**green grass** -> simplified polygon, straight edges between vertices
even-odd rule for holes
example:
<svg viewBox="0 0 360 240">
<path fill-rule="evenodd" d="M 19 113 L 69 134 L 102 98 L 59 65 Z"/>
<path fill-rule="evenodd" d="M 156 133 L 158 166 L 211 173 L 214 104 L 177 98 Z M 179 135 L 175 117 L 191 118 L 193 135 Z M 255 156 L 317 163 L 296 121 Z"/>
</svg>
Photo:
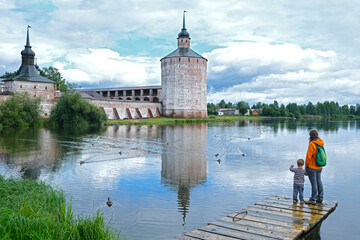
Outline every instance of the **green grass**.
<svg viewBox="0 0 360 240">
<path fill-rule="evenodd" d="M 247 119 L 249 120 L 262 119 L 268 118 L 270 117 L 254 116 L 218 116 L 210 115 L 208 118 L 204 119 L 190 119 L 170 118 L 160 117 L 144 119 L 134 119 L 112 120 L 108 120 L 104 123 L 107 125 L 152 125 L 173 124 L 181 124 L 196 123 L 219 122 L 230 122 L 238 120 L 243 120 Z"/>
<path fill-rule="evenodd" d="M 38 182 L 27 179 L 5 179 L 0 175 L 0 239 L 15 239 L 19 240 L 38 239 L 80 239 L 119 239 L 119 234 L 112 231 L 104 223 L 103 215 L 98 211 L 93 217 L 74 217 L 74 213 L 71 208 L 71 204 L 66 205 L 66 201 L 63 191 L 55 190 L 50 186 L 42 182 Z"/>
</svg>

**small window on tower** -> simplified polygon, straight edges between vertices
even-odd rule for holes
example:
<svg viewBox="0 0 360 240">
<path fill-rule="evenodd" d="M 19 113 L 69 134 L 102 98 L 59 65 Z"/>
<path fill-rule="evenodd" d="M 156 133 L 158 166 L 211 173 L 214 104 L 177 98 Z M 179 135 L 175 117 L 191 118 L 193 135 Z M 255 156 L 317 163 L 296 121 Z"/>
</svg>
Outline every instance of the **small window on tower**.
<svg viewBox="0 0 360 240">
<path fill-rule="evenodd" d="M 22 85 L 20 85 L 20 88 L 22 88 Z"/>
<path fill-rule="evenodd" d="M 181 40 L 181 44 L 183 42 L 182 38 Z"/>
<path fill-rule="evenodd" d="M 45 89 L 46 90 L 49 88 L 46 86 Z"/>
<path fill-rule="evenodd" d="M 190 62 L 190 58 L 188 58 L 188 62 Z"/>
<path fill-rule="evenodd" d="M 187 39 L 186 42 L 187 44 Z"/>
<path fill-rule="evenodd" d="M 36 86 L 34 86 L 34 89 L 36 89 Z"/>
<path fill-rule="evenodd" d="M 199 62 L 198 58 L 197 60 L 197 64 Z"/>
<path fill-rule="evenodd" d="M 181 60 L 181 58 L 179 58 L 179 63 Z"/>
</svg>

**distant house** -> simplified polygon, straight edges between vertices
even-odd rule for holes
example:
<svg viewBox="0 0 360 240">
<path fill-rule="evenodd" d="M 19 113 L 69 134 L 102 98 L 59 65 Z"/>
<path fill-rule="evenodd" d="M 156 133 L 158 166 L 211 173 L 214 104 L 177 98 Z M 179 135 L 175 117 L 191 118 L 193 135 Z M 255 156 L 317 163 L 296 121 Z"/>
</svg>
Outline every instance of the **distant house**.
<svg viewBox="0 0 360 240">
<path fill-rule="evenodd" d="M 256 116 L 261 115 L 263 109 L 261 108 L 257 109 L 252 109 L 252 115 Z"/>
<path fill-rule="evenodd" d="M 221 109 L 216 109 L 216 110 L 218 113 L 218 115 L 239 115 L 239 110 L 235 108 L 219 108 Z"/>
</svg>

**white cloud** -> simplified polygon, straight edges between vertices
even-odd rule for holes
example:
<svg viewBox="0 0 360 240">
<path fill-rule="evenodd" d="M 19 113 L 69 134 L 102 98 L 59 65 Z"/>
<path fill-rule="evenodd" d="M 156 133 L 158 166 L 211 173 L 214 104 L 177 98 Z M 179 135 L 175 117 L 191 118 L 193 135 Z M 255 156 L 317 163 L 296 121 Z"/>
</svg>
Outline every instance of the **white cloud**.
<svg viewBox="0 0 360 240">
<path fill-rule="evenodd" d="M 58 62 L 53 66 L 57 67 L 67 81 L 79 83 L 80 85 L 85 83 L 90 84 L 98 84 L 101 86 L 136 86 L 152 84 L 154 85 L 160 83 L 160 64 L 157 58 L 133 57 L 123 57 L 118 53 L 109 49 L 91 49 L 84 51 L 85 50 L 73 51 L 66 55 L 66 60 L 63 62 Z"/>
<path fill-rule="evenodd" d="M 231 72 L 231 77 L 240 79 L 247 78 L 221 90 L 215 91 L 213 87 L 208 94 L 208 101 L 217 103 L 222 99 L 232 102 L 241 101 L 246 101 L 252 104 L 259 101 L 270 103 L 276 100 L 286 104 L 292 102 L 302 103 L 324 101 L 338 101 L 343 104 L 350 103 L 356 103 L 360 87 L 360 70 L 357 69 L 357 65 L 344 59 L 340 59 L 334 51 L 322 51 L 311 49 L 303 49 L 298 46 L 291 44 L 278 44 L 274 45 L 267 43 L 238 43 L 226 48 L 216 49 L 205 55 L 209 60 L 209 65 L 208 74 L 210 79 L 210 83 L 215 84 L 219 81 L 224 81 L 222 73 L 227 72 Z"/>
<path fill-rule="evenodd" d="M 15 6 L 15 0 L 0 0 L 0 10 L 7 9 L 13 9 Z"/>
</svg>

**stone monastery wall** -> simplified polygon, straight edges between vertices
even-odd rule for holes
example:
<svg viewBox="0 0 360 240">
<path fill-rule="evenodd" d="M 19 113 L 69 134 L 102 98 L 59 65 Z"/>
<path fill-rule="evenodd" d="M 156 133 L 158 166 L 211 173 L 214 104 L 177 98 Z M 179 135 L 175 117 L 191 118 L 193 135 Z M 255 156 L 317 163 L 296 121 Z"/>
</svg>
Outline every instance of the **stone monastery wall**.
<svg viewBox="0 0 360 240">
<path fill-rule="evenodd" d="M 133 119 L 148 118 L 157 117 L 161 116 L 162 108 L 162 103 L 146 102 L 131 102 L 111 100 L 93 100 L 85 99 L 92 104 L 104 110 L 108 118 L 113 120 L 120 119 Z"/>
</svg>

